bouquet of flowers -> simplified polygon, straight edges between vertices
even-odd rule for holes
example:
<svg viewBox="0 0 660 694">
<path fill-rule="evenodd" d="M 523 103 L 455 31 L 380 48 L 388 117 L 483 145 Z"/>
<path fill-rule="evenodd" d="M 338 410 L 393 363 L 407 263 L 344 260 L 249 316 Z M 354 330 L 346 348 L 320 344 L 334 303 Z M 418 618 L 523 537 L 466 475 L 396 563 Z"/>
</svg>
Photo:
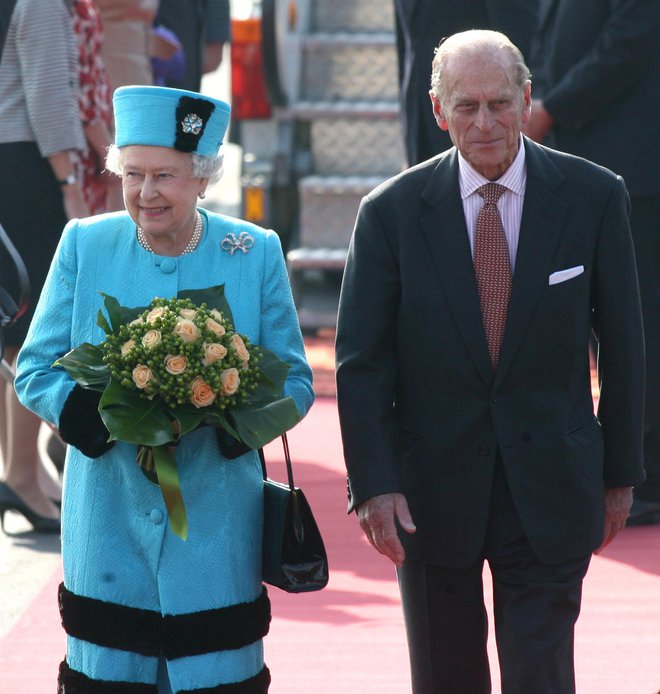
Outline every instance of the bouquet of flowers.
<svg viewBox="0 0 660 694">
<path fill-rule="evenodd" d="M 100 345 L 82 344 L 54 363 L 54 367 L 63 367 L 81 387 L 102 392 L 98 411 L 110 434 L 109 439 L 138 444 L 137 461 L 147 476 L 161 487 L 173 531 L 185 540 L 187 536 L 187 521 L 175 460 L 176 444 L 181 437 L 201 425 L 220 427 L 250 448 L 260 448 L 296 424 L 301 418 L 293 400 L 282 393 L 289 367 L 268 349 L 251 344 L 248 338 L 235 332 L 232 315 L 221 285 L 207 289 L 181 291 L 175 299 L 154 298 L 148 307 L 125 308 L 113 297 L 102 293 L 107 317 L 100 310 L 96 322 L 106 333 L 106 340 Z"/>
</svg>

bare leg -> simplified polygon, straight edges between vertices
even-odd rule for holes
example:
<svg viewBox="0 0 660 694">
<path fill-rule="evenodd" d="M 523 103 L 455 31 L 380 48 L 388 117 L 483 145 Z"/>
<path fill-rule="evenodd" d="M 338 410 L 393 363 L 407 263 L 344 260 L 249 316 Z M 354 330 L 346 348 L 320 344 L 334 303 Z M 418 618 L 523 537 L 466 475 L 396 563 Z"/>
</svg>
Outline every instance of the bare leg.
<svg viewBox="0 0 660 694">
<path fill-rule="evenodd" d="M 4 464 L 4 481 L 35 513 L 46 518 L 59 518 L 59 510 L 43 490 L 40 484 L 42 462 L 38 448 L 38 434 L 43 421 L 20 404 L 13 389 L 9 384 L 3 383 L 2 388 L 4 397 L 3 402 L 4 406 L 0 412 L 0 440 Z M 17 347 L 7 347 L 5 351 L 5 359 L 14 363 L 17 352 Z"/>
</svg>

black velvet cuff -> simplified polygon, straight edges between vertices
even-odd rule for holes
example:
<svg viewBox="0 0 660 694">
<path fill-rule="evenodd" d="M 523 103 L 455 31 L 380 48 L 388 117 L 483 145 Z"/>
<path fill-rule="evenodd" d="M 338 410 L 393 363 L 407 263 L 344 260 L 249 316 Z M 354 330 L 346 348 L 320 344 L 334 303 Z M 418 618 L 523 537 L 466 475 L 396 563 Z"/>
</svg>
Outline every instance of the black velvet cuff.
<svg viewBox="0 0 660 694">
<path fill-rule="evenodd" d="M 228 433 L 227 431 L 220 427 L 216 427 L 215 430 L 218 444 L 221 454 L 228 459 L 233 459 L 245 454 L 252 450 L 245 444 Z"/>
<path fill-rule="evenodd" d="M 101 395 L 99 391 L 87 390 L 76 384 L 66 401 L 60 415 L 59 428 L 59 433 L 63 441 L 75 447 L 88 457 L 93 458 L 99 457 L 112 448 L 114 441 L 108 442 L 109 433 L 102 420 L 98 410 Z"/>
</svg>

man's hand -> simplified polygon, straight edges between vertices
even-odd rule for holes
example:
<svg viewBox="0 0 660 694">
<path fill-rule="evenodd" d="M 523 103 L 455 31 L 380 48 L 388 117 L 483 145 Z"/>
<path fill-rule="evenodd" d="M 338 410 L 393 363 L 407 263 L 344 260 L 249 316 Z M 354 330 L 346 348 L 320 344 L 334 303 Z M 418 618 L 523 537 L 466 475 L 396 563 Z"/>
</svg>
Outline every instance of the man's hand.
<svg viewBox="0 0 660 694">
<path fill-rule="evenodd" d="M 542 101 L 538 99 L 532 99 L 532 106 L 531 115 L 527 123 L 523 125 L 523 133 L 535 141 L 541 143 L 551 131 L 554 124 L 554 119 L 545 108 Z"/>
<path fill-rule="evenodd" d="M 405 558 L 405 552 L 397 534 L 395 519 L 407 533 L 414 533 L 416 529 L 411 516 L 405 496 L 400 493 L 393 493 L 373 497 L 359 505 L 357 510 L 359 523 L 366 536 L 375 549 L 386 556 L 397 566 L 401 566 Z"/>
<path fill-rule="evenodd" d="M 610 488 L 605 490 L 605 526 L 603 542 L 601 546 L 596 550 L 595 554 L 599 554 L 616 536 L 625 526 L 633 501 L 632 487 L 625 487 L 623 488 Z"/>
<path fill-rule="evenodd" d="M 205 44 L 204 49 L 203 74 L 207 74 L 215 71 L 220 65 L 222 60 L 224 44 L 219 42 L 210 42 Z"/>
</svg>

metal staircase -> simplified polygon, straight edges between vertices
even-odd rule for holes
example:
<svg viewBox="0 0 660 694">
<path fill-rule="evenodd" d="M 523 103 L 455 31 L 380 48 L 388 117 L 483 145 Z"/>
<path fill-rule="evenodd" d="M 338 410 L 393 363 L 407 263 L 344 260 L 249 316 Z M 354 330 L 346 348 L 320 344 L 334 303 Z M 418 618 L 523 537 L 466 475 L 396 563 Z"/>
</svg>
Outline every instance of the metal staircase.
<svg viewBox="0 0 660 694">
<path fill-rule="evenodd" d="M 290 275 L 302 327 L 307 331 L 334 327 L 341 274 L 361 197 L 382 181 L 400 171 L 403 155 L 398 113 L 397 76 L 393 4 L 388 0 L 310 0 L 298 18 L 296 44 L 299 48 L 300 60 L 294 73 L 297 84 L 289 87 L 287 111 L 296 128 L 296 154 L 298 197 L 298 230 L 287 256 Z"/>
</svg>

